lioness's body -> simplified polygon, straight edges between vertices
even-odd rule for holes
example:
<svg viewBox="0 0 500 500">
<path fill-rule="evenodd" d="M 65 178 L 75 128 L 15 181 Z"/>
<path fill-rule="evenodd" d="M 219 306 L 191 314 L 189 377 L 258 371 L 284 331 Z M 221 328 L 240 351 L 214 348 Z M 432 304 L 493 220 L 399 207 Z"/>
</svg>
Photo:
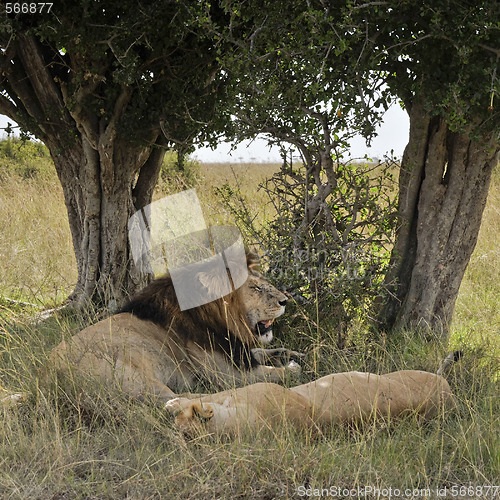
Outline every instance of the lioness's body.
<svg viewBox="0 0 500 500">
<path fill-rule="evenodd" d="M 440 376 L 423 371 L 405 370 L 382 375 L 357 372 L 348 372 L 328 375 L 312 382 L 287 389 L 271 384 L 257 384 L 243 388 L 193 399 L 179 398 L 167 402 L 167 409 L 176 415 L 176 425 L 185 432 L 204 431 L 235 434 L 240 429 L 247 427 L 255 429 L 274 425 L 278 422 L 288 420 L 296 427 L 306 429 L 313 427 L 324 430 L 339 424 L 353 424 L 367 421 L 372 418 L 394 418 L 408 412 L 413 412 L 425 418 L 433 418 L 438 412 L 439 408 L 452 406 L 454 399 L 447 381 Z"/>
<path fill-rule="evenodd" d="M 454 399 L 448 383 L 444 378 L 432 373 L 414 370 L 404 370 L 382 375 L 363 372 L 348 372 L 328 375 L 312 382 L 294 387 L 290 390 L 306 398 L 312 406 L 314 420 L 321 427 L 339 423 L 354 423 L 365 420 L 373 416 L 380 417 L 397 417 L 406 412 L 415 412 L 425 418 L 432 418 L 437 414 L 438 410 L 443 404 L 447 405 Z"/>
<path fill-rule="evenodd" d="M 59 344 L 50 356 L 52 361 L 59 370 L 69 370 L 99 378 L 105 383 L 116 385 L 132 396 L 154 395 L 166 400 L 194 389 L 200 380 L 220 388 L 265 380 L 270 381 L 283 381 L 287 369 L 298 370 L 298 365 L 292 363 L 287 367 L 264 366 L 265 358 L 287 354 L 286 350 L 266 350 L 255 348 L 259 341 L 269 341 L 272 337 L 271 323 L 283 313 L 286 297 L 266 281 L 254 268 L 250 259 L 248 280 L 239 289 L 224 297 L 204 305 L 183 311 L 178 306 L 172 280 L 168 276 L 154 281 L 129 302 L 120 313 L 87 328 Z"/>
</svg>

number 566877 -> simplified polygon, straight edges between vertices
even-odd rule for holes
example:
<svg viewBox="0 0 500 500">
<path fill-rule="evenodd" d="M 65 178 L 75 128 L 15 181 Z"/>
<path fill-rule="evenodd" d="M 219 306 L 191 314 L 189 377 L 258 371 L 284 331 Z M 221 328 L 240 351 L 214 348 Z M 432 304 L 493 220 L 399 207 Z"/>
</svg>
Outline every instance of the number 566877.
<svg viewBox="0 0 500 500">
<path fill-rule="evenodd" d="M 25 14 L 50 13 L 53 3 L 44 3 L 14 2 L 10 2 L 5 4 L 5 10 L 7 14 L 21 14 L 19 13 Z"/>
</svg>

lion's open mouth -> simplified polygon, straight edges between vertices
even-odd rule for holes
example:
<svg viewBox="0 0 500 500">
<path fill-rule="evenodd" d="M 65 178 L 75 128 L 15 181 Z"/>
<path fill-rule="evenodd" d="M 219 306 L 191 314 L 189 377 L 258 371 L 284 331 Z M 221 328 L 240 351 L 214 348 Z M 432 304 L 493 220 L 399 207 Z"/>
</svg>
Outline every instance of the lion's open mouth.
<svg viewBox="0 0 500 500">
<path fill-rule="evenodd" d="M 270 330 L 272 325 L 274 321 L 274 319 L 268 319 L 270 320 L 261 321 L 257 323 L 256 328 L 256 332 L 259 336 L 263 335 Z"/>
<path fill-rule="evenodd" d="M 271 319 L 258 322 L 255 327 L 255 333 L 258 338 L 259 342 L 263 344 L 268 344 L 272 341 L 273 337 L 272 326 L 274 319 Z"/>
</svg>

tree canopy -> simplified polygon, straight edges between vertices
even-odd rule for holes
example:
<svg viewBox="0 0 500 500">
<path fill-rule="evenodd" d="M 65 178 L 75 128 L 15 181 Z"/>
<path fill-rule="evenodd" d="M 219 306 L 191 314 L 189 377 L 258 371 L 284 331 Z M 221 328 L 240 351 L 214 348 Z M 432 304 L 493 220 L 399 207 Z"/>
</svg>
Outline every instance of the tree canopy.
<svg viewBox="0 0 500 500">
<path fill-rule="evenodd" d="M 217 70 L 212 40 L 204 36 L 200 26 L 205 15 L 216 17 L 217 13 L 206 4 L 195 2 L 150 1 L 142 2 L 107 2 L 86 0 L 81 2 L 59 2 L 49 13 L 8 15 L 1 24 L 2 64 L 2 111 L 43 140 L 47 138 L 47 122 L 60 120 L 83 127 L 93 143 L 97 144 L 99 129 L 113 123 L 119 133 L 125 136 L 133 132 L 136 140 L 151 140 L 151 132 L 162 124 L 170 142 L 187 144 L 209 124 L 213 129 L 214 103 L 221 77 Z M 44 95 L 29 78 L 29 73 L 37 70 L 36 57 L 42 58 L 50 81 L 43 81 L 44 73 L 38 73 L 40 87 L 47 84 Z M 50 91 L 52 95 L 51 107 L 42 104 Z M 76 132 L 74 126 L 66 129 L 67 140 Z M 24 52 L 32 48 L 32 59 Z M 65 111 L 73 118 L 73 122 L 65 115 Z M 31 94 L 33 99 L 21 98 Z"/>
</svg>

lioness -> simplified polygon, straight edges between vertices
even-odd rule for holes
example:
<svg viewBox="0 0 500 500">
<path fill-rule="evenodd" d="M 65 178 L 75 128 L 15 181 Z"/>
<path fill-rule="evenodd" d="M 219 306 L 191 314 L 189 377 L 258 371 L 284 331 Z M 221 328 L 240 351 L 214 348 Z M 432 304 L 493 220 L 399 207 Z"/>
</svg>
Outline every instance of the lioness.
<svg viewBox="0 0 500 500">
<path fill-rule="evenodd" d="M 441 405 L 450 406 L 454 400 L 449 384 L 444 378 L 436 374 L 417 370 L 403 370 L 381 375 L 356 371 L 328 375 L 312 382 L 294 387 L 289 390 L 306 398 L 312 406 L 314 421 L 322 428 L 341 423 L 360 423 L 371 416 L 395 418 L 412 411 L 426 419 L 435 417 Z"/>
<path fill-rule="evenodd" d="M 259 343 L 269 343 L 272 338 L 272 323 L 284 313 L 287 297 L 263 278 L 257 269 L 257 257 L 247 252 L 248 278 L 242 286 L 228 295 L 201 306 L 183 311 L 179 308 L 171 278 L 167 275 L 154 281 L 133 297 L 120 313 L 87 328 L 59 344 L 51 354 L 51 359 L 59 370 L 73 369 L 80 373 L 97 377 L 106 383 L 118 384 L 122 390 L 134 397 L 153 395 L 167 401 L 181 392 L 191 391 L 201 381 L 206 381 L 219 388 L 260 381 L 279 381 L 284 379 L 287 372 L 299 372 L 301 367 L 289 357 L 300 358 L 301 354 L 283 349 L 263 349 L 256 347 Z M 278 365 L 284 358 L 286 366 L 268 366 L 263 363 L 269 360 Z M 208 279 L 204 272 L 200 277 L 200 287 Z"/>
<path fill-rule="evenodd" d="M 411 411 L 426 419 L 436 416 L 440 407 L 450 407 L 455 399 L 446 380 L 438 375 L 418 370 L 405 370 L 382 375 L 358 372 L 348 372 L 328 375 L 315 381 L 288 389 L 272 384 L 260 383 L 195 399 L 179 398 L 170 400 L 166 405 L 167 410 L 176 416 L 175 424 L 189 436 L 198 432 L 237 435 L 241 429 L 258 429 L 275 426 L 277 422 L 288 421 L 296 428 L 323 431 L 337 424 L 358 424 L 373 418 L 395 418 Z"/>
</svg>

